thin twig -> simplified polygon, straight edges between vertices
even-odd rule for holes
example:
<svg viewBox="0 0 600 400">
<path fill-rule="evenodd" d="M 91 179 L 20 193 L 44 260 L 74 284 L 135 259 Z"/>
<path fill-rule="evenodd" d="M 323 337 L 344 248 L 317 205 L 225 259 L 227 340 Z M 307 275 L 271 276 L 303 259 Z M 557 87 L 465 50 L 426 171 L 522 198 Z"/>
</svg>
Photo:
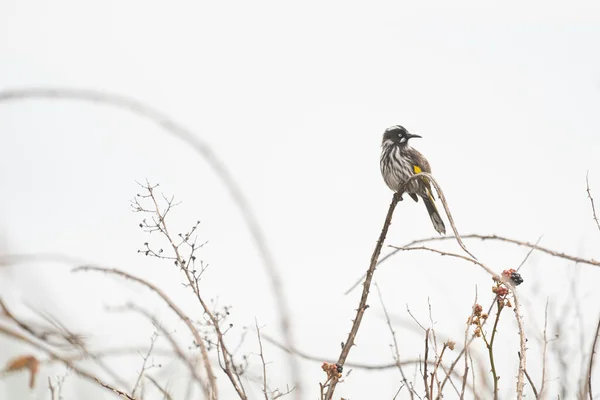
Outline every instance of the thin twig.
<svg viewBox="0 0 600 400">
<path fill-rule="evenodd" d="M 501 280 L 501 277 L 497 274 L 490 268 L 484 264 L 475 259 L 455 253 L 451 253 L 432 248 L 427 247 L 423 246 L 413 247 L 407 247 L 401 248 L 393 246 L 389 246 L 395 249 L 404 251 L 419 250 L 424 250 L 436 253 L 443 256 L 448 256 L 462 259 L 473 263 L 479 266 L 485 270 L 489 274 L 494 278 Z"/>
<path fill-rule="evenodd" d="M 587 171 L 586 174 L 586 188 L 588 196 L 590 200 L 593 216 L 593 218 L 597 226 L 599 231 L 600 231 L 600 222 L 597 216 L 595 207 L 594 200 L 591 194 L 591 190 L 589 184 L 589 178 L 588 180 L 589 171 Z"/>
<path fill-rule="evenodd" d="M 528 252 L 525 257 L 520 264 L 516 269 L 518 271 L 520 271 L 521 268 L 526 262 L 530 256 L 536 248 L 534 247 L 532 247 Z M 537 246 L 543 237 L 543 235 L 539 237 L 535 244 L 535 246 Z"/>
<path fill-rule="evenodd" d="M 201 383 L 205 396 L 209 397 L 211 393 L 208 386 L 204 387 L 203 382 L 197 372 L 195 366 L 187 356 L 185 350 L 180 346 L 167 328 L 152 314 L 148 311 L 132 303 L 127 303 L 125 306 L 113 309 L 116 311 L 134 311 L 142 315 L 149 320 L 152 324 L 172 346 L 175 353 L 179 358 L 188 368 L 195 381 Z"/>
<path fill-rule="evenodd" d="M 380 303 L 384 312 L 384 315 L 393 340 L 394 353 L 394 359 L 398 366 L 398 368 L 403 380 L 403 386 L 407 386 L 411 400 L 414 400 L 414 390 L 410 387 L 400 362 L 399 348 L 395 332 L 392 326 L 391 321 L 380 290 L 379 286 L 375 281 L 375 286 L 378 292 Z M 398 394 L 402 387 L 398 390 Z"/>
<path fill-rule="evenodd" d="M 590 359 L 587 374 L 587 380 L 586 378 L 587 383 L 585 391 L 589 395 L 589 400 L 593 400 L 592 381 L 592 373 L 594 361 L 594 357 L 596 350 L 597 341 L 600 334 L 600 318 L 599 320 L 594 334 L 594 338 L 591 350 Z"/>
<path fill-rule="evenodd" d="M 324 361 L 332 364 L 336 361 L 318 356 L 311 355 L 298 350 L 292 350 L 285 348 L 285 346 L 273 339 L 263 334 L 262 338 L 284 351 L 294 354 L 303 359 L 310 361 L 322 363 Z M 356 369 L 361 369 L 370 371 L 381 370 L 394 369 L 398 367 L 398 362 L 382 364 L 367 364 L 350 362 L 346 362 L 344 366 Z M 423 360 L 419 358 L 400 361 L 400 365 L 405 366 L 421 364 Z M 428 361 L 428 364 L 432 366 L 435 365 L 435 361 Z M 455 371 L 454 373 L 456 377 L 461 377 Z"/>
<path fill-rule="evenodd" d="M 550 255 L 556 257 L 565 259 L 579 263 L 597 266 L 600 266 L 600 262 L 593 259 L 586 259 L 560 252 L 555 251 L 529 242 L 517 240 L 497 235 L 468 234 L 470 235 L 462 235 L 462 239 L 468 239 L 493 240 L 505 242 L 534 249 Z M 442 241 L 452 239 L 452 237 L 433 237 L 414 241 L 413 244 L 416 244 L 434 241 Z M 398 251 L 395 251 L 382 258 L 382 262 L 396 253 Z"/>
<path fill-rule="evenodd" d="M 424 365 L 423 379 L 424 381 L 425 393 L 426 399 L 432 400 L 431 394 L 428 387 L 428 368 L 427 370 L 428 362 L 429 336 L 430 329 L 429 327 L 426 331 L 425 336 L 425 340 Z"/>
<path fill-rule="evenodd" d="M 547 298 L 545 309 L 544 327 L 543 336 L 543 341 L 542 368 L 542 381 L 540 391 L 539 393 L 540 399 L 544 399 L 545 391 L 546 380 L 547 364 L 546 362 L 547 358 L 547 347 L 548 343 L 547 334 L 548 316 L 548 312 L 549 298 Z"/>
<path fill-rule="evenodd" d="M 113 387 L 108 384 L 101 381 L 97 378 L 94 378 L 97 383 L 103 387 L 111 391 L 121 397 L 128 400 L 136 400 L 135 398 L 120 390 Z"/>
<path fill-rule="evenodd" d="M 534 249 L 555 257 L 566 259 L 574 262 L 596 266 L 600 266 L 600 262 L 593 259 L 585 259 L 552 250 L 529 242 L 521 241 L 501 236 L 495 235 L 467 234 L 469 235 L 461 235 L 461 239 L 464 239 L 496 240 Z M 450 236 L 439 236 L 435 237 L 432 237 L 414 240 L 402 246 L 388 246 L 395 249 L 381 258 L 378 263 L 378 266 L 397 254 L 401 249 L 419 244 L 431 242 L 452 240 L 454 238 Z M 343 293 L 346 295 L 356 288 L 364 279 L 366 275 L 363 275 L 348 289 Z"/>
<path fill-rule="evenodd" d="M 265 400 L 269 400 L 267 384 L 267 377 L 266 364 L 264 356 L 262 343 L 260 331 L 257 321 L 255 317 L 255 326 L 257 331 L 257 335 L 259 346 L 259 354 L 261 359 L 262 367 L 262 389 L 265 399 Z"/>
<path fill-rule="evenodd" d="M 292 326 L 289 308 L 282 281 L 281 275 L 267 242 L 259 221 L 241 189 L 226 166 L 210 147 L 193 132 L 169 117 L 161 111 L 152 108 L 133 98 L 94 90 L 67 88 L 28 88 L 0 91 L 0 103 L 5 103 L 30 99 L 61 99 L 90 102 L 96 104 L 103 104 L 116 107 L 152 121 L 174 137 L 182 141 L 196 151 L 210 166 L 227 188 L 240 211 L 262 258 L 276 300 L 275 305 L 278 312 L 280 325 L 287 347 L 294 348 L 293 341 Z M 295 397 L 302 400 L 302 386 L 300 380 L 299 366 L 294 357 L 290 355 L 288 362 L 290 366 L 296 392 Z"/>
<path fill-rule="evenodd" d="M 136 395 L 136 391 L 139 386 L 143 376 L 145 375 L 147 361 L 151 354 L 154 348 L 154 345 L 158 337 L 158 333 L 156 331 L 152 336 L 150 345 L 146 354 L 143 358 L 142 368 L 141 368 L 134 386 L 131 392 L 133 394 L 131 395 Z"/>
</svg>

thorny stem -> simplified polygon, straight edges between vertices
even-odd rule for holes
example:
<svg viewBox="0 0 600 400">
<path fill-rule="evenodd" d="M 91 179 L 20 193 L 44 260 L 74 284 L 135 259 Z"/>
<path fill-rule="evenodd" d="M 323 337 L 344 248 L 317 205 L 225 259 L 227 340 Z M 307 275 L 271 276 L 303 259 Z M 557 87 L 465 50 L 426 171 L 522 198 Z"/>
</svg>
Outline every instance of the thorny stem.
<svg viewBox="0 0 600 400">
<path fill-rule="evenodd" d="M 494 400 L 498 400 L 498 384 L 499 378 L 496 370 L 494 358 L 493 347 L 500 315 L 504 307 L 504 305 L 498 297 L 497 302 L 498 312 L 497 312 L 492 331 L 492 335 L 488 343 L 488 341 L 485 334 L 483 330 L 481 330 L 481 334 L 484 341 L 488 350 L 492 375 L 493 375 L 494 387 L 493 391 L 494 395 Z"/>
<path fill-rule="evenodd" d="M 354 343 L 355 338 L 361 323 L 364 313 L 368 307 L 367 300 L 371 283 L 376 267 L 378 259 L 390 225 L 395 207 L 402 196 L 398 193 L 394 193 L 382 230 L 371 258 L 370 264 L 364 284 L 363 292 L 360 301 L 351 330 L 345 342 L 337 362 L 339 365 L 343 366 Z M 327 388 L 324 398 L 326 400 L 331 400 L 337 384 L 338 379 L 332 379 Z"/>
</svg>

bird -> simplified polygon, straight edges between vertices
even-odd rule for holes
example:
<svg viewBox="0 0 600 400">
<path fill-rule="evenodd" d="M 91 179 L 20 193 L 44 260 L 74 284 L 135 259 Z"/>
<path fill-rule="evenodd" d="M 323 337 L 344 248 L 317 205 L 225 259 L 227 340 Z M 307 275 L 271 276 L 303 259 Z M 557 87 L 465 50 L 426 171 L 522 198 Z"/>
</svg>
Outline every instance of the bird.
<svg viewBox="0 0 600 400">
<path fill-rule="evenodd" d="M 395 125 L 386 129 L 383 135 L 381 147 L 380 167 L 383 179 L 389 188 L 396 193 L 400 190 L 407 179 L 414 175 L 422 172 L 431 173 L 431 168 L 429 163 L 425 157 L 418 151 L 410 146 L 409 140 L 413 138 L 421 138 L 421 136 L 411 133 L 401 125 Z M 441 234 L 445 234 L 445 225 L 437 209 L 429 180 L 425 177 L 411 181 L 403 190 L 410 195 L 415 202 L 421 197 L 425 205 L 434 227 L 437 232 Z M 401 193 L 399 200 L 402 200 Z"/>
</svg>

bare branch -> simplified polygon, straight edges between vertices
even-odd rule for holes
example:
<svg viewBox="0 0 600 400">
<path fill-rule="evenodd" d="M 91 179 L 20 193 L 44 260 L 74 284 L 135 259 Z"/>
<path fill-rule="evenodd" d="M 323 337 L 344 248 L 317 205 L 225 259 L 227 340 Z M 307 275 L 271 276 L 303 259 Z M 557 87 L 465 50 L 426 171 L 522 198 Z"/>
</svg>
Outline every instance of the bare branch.
<svg viewBox="0 0 600 400">
<path fill-rule="evenodd" d="M 514 244 L 543 252 L 554 257 L 565 259 L 579 263 L 596 266 L 600 266 L 600 262 L 593 259 L 585 259 L 552 250 L 529 242 L 521 241 L 501 236 L 495 235 L 470 234 L 461 236 L 462 239 L 467 239 L 494 240 Z M 394 249 L 394 250 L 384 256 L 378 261 L 377 266 L 383 263 L 404 249 L 409 248 L 417 244 L 421 244 L 431 242 L 453 240 L 455 237 L 447 236 L 438 236 L 436 237 L 432 237 L 414 240 L 402 246 L 388 246 Z M 348 289 L 343 293 L 346 295 L 353 291 L 364 279 L 366 275 L 363 275 Z"/>
<path fill-rule="evenodd" d="M 585 259 L 549 249 L 529 242 L 517 240 L 497 235 L 489 235 L 471 234 L 469 235 L 463 235 L 462 239 L 468 239 L 493 240 L 505 242 L 525 247 L 532 248 L 555 257 L 566 259 L 574 262 L 596 266 L 600 266 L 600 262 L 593 259 Z M 434 241 L 441 241 L 451 239 L 451 237 L 431 237 L 433 238 L 422 239 L 413 242 L 414 244 Z M 385 257 L 390 257 L 397 252 L 393 252 Z"/>
<path fill-rule="evenodd" d="M 530 256 L 536 248 L 534 247 L 532 247 L 528 252 L 525 257 L 520 264 L 516 269 L 518 271 L 520 271 L 521 267 L 525 264 Z M 543 235 L 539 237 L 535 244 L 535 246 L 537 246 L 541 240 L 543 236 Z"/>
<path fill-rule="evenodd" d="M 153 336 L 152 334 L 150 345 L 146 354 L 143 358 L 142 368 L 141 369 L 139 373 L 133 388 L 131 392 L 133 396 L 134 395 L 136 394 L 136 391 L 139 386 L 142 379 L 145 375 L 145 374 L 147 367 L 147 362 L 154 348 L 155 343 L 158 336 L 158 332 L 154 332 Z"/>
<path fill-rule="evenodd" d="M 267 380 L 266 363 L 264 358 L 262 342 L 261 338 L 260 329 L 258 325 L 256 318 L 255 320 L 255 327 L 256 327 L 259 346 L 259 355 L 261 359 L 262 367 L 262 389 L 265 399 L 265 400 L 269 400 L 267 384 Z"/>
</svg>

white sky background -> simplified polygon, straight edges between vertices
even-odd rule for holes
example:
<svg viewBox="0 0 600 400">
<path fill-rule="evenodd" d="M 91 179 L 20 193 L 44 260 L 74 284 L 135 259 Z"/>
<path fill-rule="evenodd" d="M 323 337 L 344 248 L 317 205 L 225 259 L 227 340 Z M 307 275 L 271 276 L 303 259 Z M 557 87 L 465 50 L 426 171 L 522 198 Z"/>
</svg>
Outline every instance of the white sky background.
<svg viewBox="0 0 600 400">
<path fill-rule="evenodd" d="M 584 257 L 599 258 L 600 233 L 593 222 L 585 188 L 586 171 L 600 207 L 600 6 L 593 2 L 543 2 L 484 7 L 478 2 L 453 2 L 427 7 L 398 2 L 253 2 L 60 1 L 49 2 L 4 0 L 0 4 L 0 89 L 47 86 L 90 88 L 132 96 L 166 112 L 208 142 L 231 170 L 260 219 L 285 282 L 298 348 L 324 358 L 336 358 L 348 331 L 360 293 L 342 294 L 366 269 L 391 197 L 379 174 L 379 149 L 383 129 L 398 123 L 423 136 L 412 143 L 427 156 L 446 194 L 460 232 L 504 235 L 534 242 L 543 234 L 542 245 Z M 210 241 L 200 256 L 211 265 L 203 282 L 207 295 L 233 307 L 232 342 L 244 326 L 252 327 L 256 316 L 265 334 L 280 338 L 272 295 L 261 261 L 238 210 L 207 164 L 191 150 L 149 122 L 116 109 L 74 102 L 30 101 L 0 105 L 0 230 L 7 253 L 57 252 L 124 269 L 158 283 L 191 312 L 198 312 L 190 292 L 181 287 L 178 273 L 171 265 L 142 258 L 135 251 L 148 237 L 137 229 L 140 217 L 129 211 L 128 201 L 139 191 L 135 180 L 159 182 L 163 191 L 183 201 L 173 221 L 180 231 L 199 218 L 201 239 Z M 148 344 L 152 330 L 138 315 L 107 313 L 104 308 L 132 300 L 171 318 L 154 296 L 137 286 L 99 275 L 71 275 L 68 266 L 44 263 L 5 268 L 0 273 L 0 294 L 15 310 L 26 313 L 25 304 L 50 312 L 73 329 L 86 333 L 94 345 Z M 461 342 L 477 284 L 483 305 L 491 302 L 491 279 L 477 267 L 431 254 L 413 253 L 396 256 L 375 274 L 399 336 L 402 357 L 415 358 L 422 354 L 423 335 L 406 313 L 406 304 L 421 322 L 428 325 L 427 297 L 431 300 L 437 336 Z M 529 371 L 540 385 L 541 373 L 539 338 L 543 327 L 545 298 L 550 298 L 550 325 L 560 323 L 574 355 L 581 353 L 576 318 L 571 315 L 576 302 L 581 302 L 587 354 L 600 303 L 597 287 L 600 270 L 534 254 L 522 270 L 525 282 L 520 288 L 529 343 Z M 377 364 L 390 363 L 390 337 L 374 290 L 350 361 Z M 374 373 L 355 370 L 335 393 L 352 399 L 391 398 L 399 386 L 398 372 Z M 398 245 L 435 234 L 423 205 L 409 201 L 399 204 L 387 243 Z M 509 311 L 501 321 L 499 353 L 502 391 L 513 391 L 518 343 L 514 319 Z M 495 243 L 467 242 L 477 256 L 498 271 L 518 265 L 528 250 Z M 44 377 L 35 392 L 28 397 L 24 374 L 0 382 L 0 399 L 18 393 L 25 398 L 48 398 Z M 289 380 L 281 351 L 266 345 L 271 382 L 282 389 Z M 324 375 L 318 363 L 302 362 L 305 398 L 315 398 Z M 110 398 L 108 393 L 85 386 L 70 385 L 67 398 Z M 0 363 L 29 350 L 4 339 L 0 348 Z M 136 376 L 140 359 L 122 365 L 122 373 Z M 559 371 L 549 372 L 551 393 L 558 391 Z M 245 339 L 245 352 L 258 351 L 252 332 Z M 572 278 L 579 284 L 576 297 L 568 290 Z M 576 359 L 572 379 L 578 379 L 580 359 Z M 572 304 L 570 317 L 563 316 L 565 302 Z M 42 370 L 43 374 L 61 374 L 62 368 Z"/>
</svg>

